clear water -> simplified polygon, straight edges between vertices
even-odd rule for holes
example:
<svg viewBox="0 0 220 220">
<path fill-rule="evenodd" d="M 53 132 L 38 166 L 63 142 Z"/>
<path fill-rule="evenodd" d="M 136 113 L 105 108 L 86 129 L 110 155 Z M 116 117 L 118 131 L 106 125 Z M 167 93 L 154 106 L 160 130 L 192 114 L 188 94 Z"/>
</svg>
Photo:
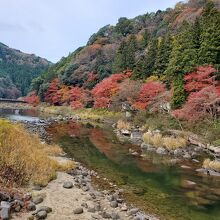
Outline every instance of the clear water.
<svg viewBox="0 0 220 220">
<path fill-rule="evenodd" d="M 50 133 L 54 141 L 60 144 L 68 155 L 85 164 L 90 168 L 99 172 L 101 176 L 106 177 L 119 186 L 125 189 L 125 196 L 128 201 L 148 212 L 155 214 L 163 220 L 220 220 L 220 178 L 216 177 L 201 176 L 194 170 L 201 167 L 201 163 L 186 162 L 182 163 L 192 168 L 186 169 L 181 168 L 181 164 L 171 165 L 169 157 L 162 157 L 153 153 L 147 153 L 144 158 L 128 155 L 129 147 L 139 151 L 139 147 L 127 143 L 123 144 L 118 141 L 110 128 L 106 127 L 94 127 L 90 124 L 82 124 L 74 122 L 67 123 L 59 123 L 51 125 L 48 129 L 48 133 Z M 29 112 L 27 115 L 24 111 L 22 115 L 30 118 L 38 116 Z M 186 181 L 191 181 L 196 184 L 191 184 Z"/>
</svg>

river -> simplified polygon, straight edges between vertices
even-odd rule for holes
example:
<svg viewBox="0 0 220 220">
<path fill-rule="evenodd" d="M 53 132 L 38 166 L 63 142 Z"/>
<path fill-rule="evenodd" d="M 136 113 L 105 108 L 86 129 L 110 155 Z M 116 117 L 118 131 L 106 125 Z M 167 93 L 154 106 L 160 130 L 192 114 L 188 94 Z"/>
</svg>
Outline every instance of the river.
<svg viewBox="0 0 220 220">
<path fill-rule="evenodd" d="M 82 123 L 71 121 L 55 123 L 48 127 L 47 131 L 51 136 L 53 141 L 59 144 L 69 156 L 82 163 L 89 168 L 97 171 L 101 177 L 105 177 L 125 191 L 124 195 L 128 202 L 135 204 L 138 207 L 152 214 L 157 214 L 163 220 L 220 220 L 220 177 L 201 176 L 194 170 L 201 167 L 201 163 L 192 162 L 184 162 L 185 167 L 180 166 L 184 164 L 174 164 L 170 163 L 171 158 L 148 152 L 144 158 L 132 156 L 128 154 L 130 147 L 138 151 L 140 147 L 126 143 L 121 143 L 114 134 L 111 127 L 104 125 L 96 125 L 89 123 Z M 34 110 L 0 110 L 1 116 L 14 120 L 22 120 L 35 121 L 40 117 Z M 107 184 L 103 180 L 101 185 L 106 188 Z"/>
</svg>

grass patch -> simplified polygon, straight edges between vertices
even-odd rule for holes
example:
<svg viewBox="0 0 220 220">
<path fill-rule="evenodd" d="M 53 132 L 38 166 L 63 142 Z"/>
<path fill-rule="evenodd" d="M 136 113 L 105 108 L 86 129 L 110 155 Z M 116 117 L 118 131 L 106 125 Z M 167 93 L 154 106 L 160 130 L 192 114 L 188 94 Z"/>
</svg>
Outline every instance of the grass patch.
<svg viewBox="0 0 220 220">
<path fill-rule="evenodd" d="M 16 124 L 12 124 L 5 120 L 0 120 L 0 183 L 10 186 L 17 185 L 22 185 L 30 183 L 37 184 L 44 186 L 50 181 L 56 177 L 56 171 L 63 169 L 61 165 L 55 160 L 50 158 L 49 156 L 55 156 L 61 153 L 62 151 L 58 146 L 54 145 L 54 146 L 41 143 L 37 136 L 31 135 L 20 125 Z"/>
<path fill-rule="evenodd" d="M 123 130 L 121 129 L 127 130 L 131 130 L 132 127 L 131 123 L 127 122 L 123 120 L 119 120 L 117 123 L 117 129 Z"/>
<path fill-rule="evenodd" d="M 203 163 L 203 167 L 206 169 L 210 169 L 216 171 L 216 172 L 220 172 L 220 161 L 215 160 L 213 161 L 209 159 L 205 159 Z"/>
<path fill-rule="evenodd" d="M 117 120 L 121 117 L 121 113 L 107 110 L 108 109 L 100 109 L 86 108 L 74 110 L 71 107 L 67 106 L 42 106 L 39 108 L 41 112 L 48 114 L 58 115 L 67 116 L 78 116 L 82 119 L 90 120 L 94 120 L 98 121 L 103 120 L 112 120 L 116 121 Z"/>
<path fill-rule="evenodd" d="M 145 134 L 144 132 L 143 139 L 144 143 L 149 144 L 155 147 L 164 147 L 169 150 L 174 150 L 179 148 L 186 147 L 187 143 L 187 140 L 185 138 L 179 137 L 164 137 L 160 134 L 154 134 L 150 132 L 146 132 Z"/>
</svg>

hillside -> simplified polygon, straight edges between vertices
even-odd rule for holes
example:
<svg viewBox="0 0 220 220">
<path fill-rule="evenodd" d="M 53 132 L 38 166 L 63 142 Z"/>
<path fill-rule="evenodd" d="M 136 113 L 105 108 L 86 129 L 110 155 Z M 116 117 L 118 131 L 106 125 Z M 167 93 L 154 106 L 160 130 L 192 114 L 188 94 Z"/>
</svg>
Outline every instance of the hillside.
<svg viewBox="0 0 220 220">
<path fill-rule="evenodd" d="M 51 63 L 45 59 L 38 57 L 33 54 L 27 54 L 15 49 L 13 49 L 1 43 L 0 44 L 0 97 L 16 98 L 22 95 L 26 95 L 29 89 L 32 79 L 38 76 L 41 72 L 46 70 L 50 65 Z"/>
<path fill-rule="evenodd" d="M 178 36 L 178 32 L 181 28 L 188 32 L 196 35 L 195 30 L 191 25 L 195 23 L 201 16 L 205 2 L 204 0 L 190 0 L 187 4 L 179 3 L 173 9 L 169 8 L 164 11 L 159 10 L 155 13 L 149 13 L 130 19 L 124 18 L 120 18 L 116 26 L 107 25 L 91 36 L 86 46 L 79 48 L 67 57 L 63 58 L 55 65 L 33 82 L 33 89 L 38 91 L 42 94 L 46 91 L 47 83 L 57 76 L 64 85 L 75 85 L 82 86 L 86 88 L 91 88 L 104 78 L 114 73 L 127 69 L 134 71 L 134 78 L 145 78 L 153 73 L 161 74 L 165 72 L 169 61 L 169 56 L 172 49 L 172 37 Z M 95 81 L 87 82 L 89 74 L 96 74 Z M 145 59 L 145 74 L 140 66 L 142 64 Z M 127 59 L 128 64 L 122 64 L 120 59 Z M 215 4 L 218 9 L 220 8 L 219 1 L 215 0 Z M 167 57 L 163 60 L 162 56 Z M 142 70 L 142 76 L 139 74 Z M 208 22 L 212 23 L 213 19 Z M 181 27 L 185 24 L 185 28 Z M 220 61 L 212 61 L 215 63 Z M 189 24 L 187 28 L 187 21 Z"/>
<path fill-rule="evenodd" d="M 220 115 L 220 77 L 219 73 L 220 57 L 220 10 L 219 1 L 191 0 L 187 3 L 177 3 L 174 9 L 169 9 L 146 14 L 132 19 L 120 18 L 116 26 L 107 25 L 91 36 L 86 46 L 79 48 L 67 57 L 63 58 L 32 82 L 32 96 L 30 100 L 36 104 L 41 100 L 54 105 L 69 105 L 73 108 L 91 107 L 98 108 L 107 108 L 118 111 L 123 103 L 128 103 L 131 109 L 153 111 L 168 112 L 177 119 L 192 121 L 201 120 L 207 118 L 217 119 Z"/>
</svg>

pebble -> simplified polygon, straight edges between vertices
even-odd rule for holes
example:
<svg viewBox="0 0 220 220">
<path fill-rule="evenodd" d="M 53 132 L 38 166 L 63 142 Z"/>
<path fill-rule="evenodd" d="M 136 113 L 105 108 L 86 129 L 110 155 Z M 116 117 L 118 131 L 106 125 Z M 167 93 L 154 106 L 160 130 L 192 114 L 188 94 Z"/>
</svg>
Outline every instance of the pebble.
<svg viewBox="0 0 220 220">
<path fill-rule="evenodd" d="M 32 201 L 33 201 L 33 203 L 37 205 L 38 204 L 42 203 L 43 202 L 43 198 L 40 196 L 36 196 L 38 197 L 34 197 Z"/>
<path fill-rule="evenodd" d="M 47 217 L 47 212 L 45 211 L 40 211 L 36 214 L 36 218 L 40 220 L 42 219 L 46 219 Z"/>
<path fill-rule="evenodd" d="M 68 189 L 74 188 L 73 187 L 73 183 L 71 182 L 64 182 L 63 187 L 63 188 Z"/>
<path fill-rule="evenodd" d="M 27 207 L 27 210 L 30 211 L 35 211 L 36 210 L 36 206 L 35 203 L 31 202 L 30 202 Z"/>
<path fill-rule="evenodd" d="M 80 208 L 76 208 L 74 211 L 74 214 L 82 214 L 83 212 L 83 208 L 79 207 Z"/>
<path fill-rule="evenodd" d="M 111 207 L 113 208 L 117 208 L 118 206 L 118 205 L 117 201 L 112 201 L 110 204 Z"/>
<path fill-rule="evenodd" d="M 52 212 L 52 208 L 51 208 L 47 206 L 42 206 L 38 208 L 37 211 L 38 212 L 42 211 L 46 211 L 48 213 Z"/>
</svg>

